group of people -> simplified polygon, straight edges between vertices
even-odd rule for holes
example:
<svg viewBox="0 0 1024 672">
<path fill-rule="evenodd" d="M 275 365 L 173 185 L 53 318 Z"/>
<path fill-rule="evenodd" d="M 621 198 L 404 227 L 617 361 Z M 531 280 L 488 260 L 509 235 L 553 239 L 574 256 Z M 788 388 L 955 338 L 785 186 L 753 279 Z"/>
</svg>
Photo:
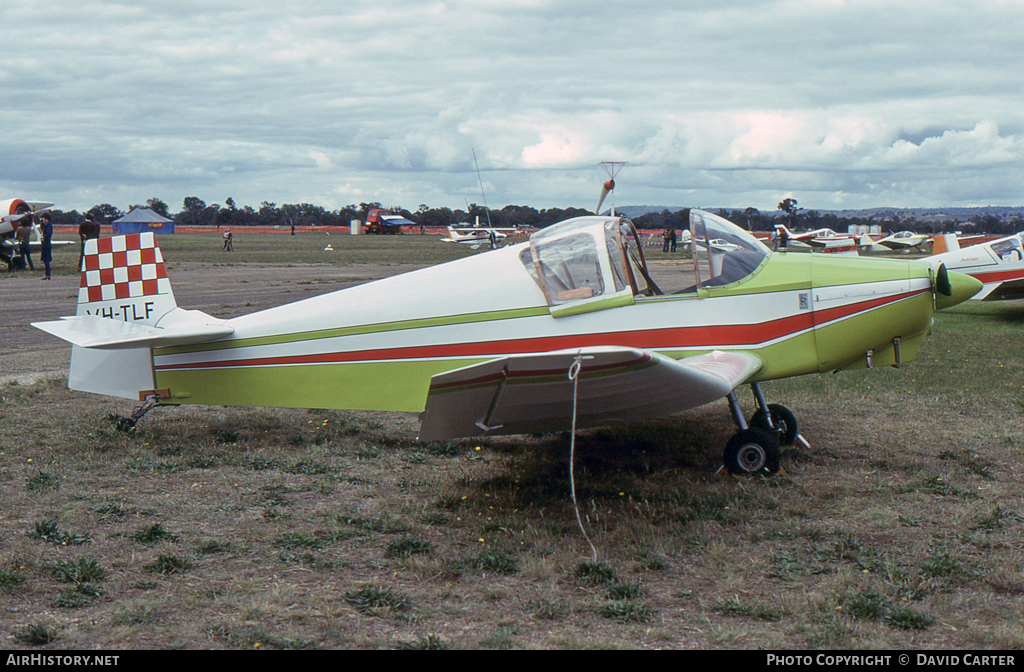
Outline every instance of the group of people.
<svg viewBox="0 0 1024 672">
<path fill-rule="evenodd" d="M 20 262 L 14 263 L 14 268 L 19 268 L 23 269 L 27 267 L 31 270 L 35 270 L 30 254 L 30 247 L 32 231 L 32 227 L 23 225 L 15 230 L 14 238 L 17 244 L 20 257 Z"/>
<path fill-rule="evenodd" d="M 27 218 L 22 221 L 14 233 L 20 259 L 13 267 L 34 271 L 35 269 L 31 255 L 33 223 L 39 228 L 40 248 L 39 260 L 43 263 L 45 272 L 41 280 L 51 280 L 52 245 L 53 227 L 50 212 L 43 212 L 31 218 Z M 100 237 L 101 226 L 95 215 L 91 212 L 86 214 L 85 218 L 79 227 L 79 235 L 81 242 L 81 249 L 78 267 L 80 270 L 84 257 L 84 249 L 87 240 Z"/>
<path fill-rule="evenodd" d="M 18 255 L 18 261 L 14 261 L 13 256 L 11 267 L 18 269 L 36 270 L 31 257 L 31 248 L 33 229 L 33 217 L 27 217 L 22 219 L 19 226 L 14 230 L 14 239 L 17 245 Z M 53 229 L 50 214 L 45 212 L 34 217 L 34 224 L 39 227 L 40 237 L 40 261 L 44 263 L 45 275 L 41 278 L 48 281 L 51 276 L 52 246 Z"/>
<path fill-rule="evenodd" d="M 665 229 L 663 233 L 663 252 L 676 252 L 677 244 L 677 234 L 675 228 L 670 226 Z"/>
</svg>

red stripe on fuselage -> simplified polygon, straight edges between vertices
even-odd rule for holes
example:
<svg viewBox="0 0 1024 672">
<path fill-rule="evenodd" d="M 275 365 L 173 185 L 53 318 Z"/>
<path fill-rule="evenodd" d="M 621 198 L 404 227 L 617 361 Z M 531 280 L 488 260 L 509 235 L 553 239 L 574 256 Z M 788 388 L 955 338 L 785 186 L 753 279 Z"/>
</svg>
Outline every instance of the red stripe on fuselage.
<svg viewBox="0 0 1024 672">
<path fill-rule="evenodd" d="M 970 275 L 985 284 L 990 284 L 996 282 L 1003 282 L 1011 280 L 1024 279 L 1024 269 L 1016 269 L 1018 270 L 987 272 L 983 272 L 971 273 Z"/>
<path fill-rule="evenodd" d="M 918 290 L 823 310 L 810 311 L 762 323 L 752 324 L 681 327 L 574 335 L 379 349 L 356 351 L 210 361 L 155 366 L 157 371 L 181 369 L 348 363 L 372 361 L 443 358 L 474 358 L 518 354 L 538 353 L 582 347 L 618 346 L 650 350 L 685 348 L 709 348 L 759 345 L 929 291 Z"/>
</svg>

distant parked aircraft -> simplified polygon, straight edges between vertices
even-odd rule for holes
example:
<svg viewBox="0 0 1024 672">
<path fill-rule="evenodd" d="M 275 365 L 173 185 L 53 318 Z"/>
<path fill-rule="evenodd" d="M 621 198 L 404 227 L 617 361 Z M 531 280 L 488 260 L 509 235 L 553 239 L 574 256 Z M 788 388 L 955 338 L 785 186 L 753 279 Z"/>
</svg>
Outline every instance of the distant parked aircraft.
<svg viewBox="0 0 1024 672">
<path fill-rule="evenodd" d="M 33 225 L 32 216 L 48 210 L 54 203 L 31 201 L 16 198 L 0 201 L 0 260 L 10 269 L 14 262 L 14 258 L 18 256 L 18 247 L 14 232 L 20 226 L 33 226 L 33 238 L 30 244 L 30 252 L 37 253 L 41 245 L 41 238 L 38 228 Z M 53 241 L 54 246 L 66 244 L 71 244 L 70 241 Z"/>
<path fill-rule="evenodd" d="M 891 250 L 908 251 L 915 248 L 919 249 L 932 237 L 927 234 L 919 234 L 909 231 L 902 231 L 883 238 L 873 243 L 882 246 Z"/>
<path fill-rule="evenodd" d="M 448 237 L 440 240 L 445 242 L 469 244 L 475 248 L 485 244 L 489 245 L 492 250 L 509 237 L 506 231 L 514 231 L 514 229 L 506 229 L 490 227 L 461 227 L 447 226 Z"/>
<path fill-rule="evenodd" d="M 49 210 L 53 203 L 44 202 L 26 201 L 22 199 L 16 198 L 0 201 L 0 237 L 4 237 L 13 232 L 26 215 L 37 214 Z"/>
<path fill-rule="evenodd" d="M 802 233 L 792 233 L 785 225 L 777 224 L 775 237 L 778 245 L 782 246 L 782 241 L 786 242 L 785 247 L 790 247 L 811 249 L 831 254 L 847 256 L 858 256 L 858 246 L 872 240 L 867 236 L 861 236 L 859 241 L 855 234 L 840 234 L 829 228 L 822 228 Z"/>
</svg>

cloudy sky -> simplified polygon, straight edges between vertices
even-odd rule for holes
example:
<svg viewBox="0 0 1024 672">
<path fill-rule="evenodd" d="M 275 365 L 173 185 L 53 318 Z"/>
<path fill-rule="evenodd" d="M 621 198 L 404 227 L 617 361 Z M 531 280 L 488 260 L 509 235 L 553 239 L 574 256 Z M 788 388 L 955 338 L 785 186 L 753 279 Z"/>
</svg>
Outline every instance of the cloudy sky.
<svg viewBox="0 0 1024 672">
<path fill-rule="evenodd" d="M 612 2 L 598 0 L 348 0 L 344 2 L 232 0 L 135 0 L 128 2 L 5 0 L 0 6 L 0 196 L 52 201 L 66 211 L 108 202 L 122 209 L 158 196 L 178 212 L 186 195 L 211 203 L 312 202 L 328 208 L 373 201 L 415 209 L 421 204 L 459 208 L 483 201 L 472 159 L 475 149 L 489 206 L 596 207 L 604 161 L 628 161 L 617 180 L 615 204 L 775 208 L 788 195 L 807 208 L 1023 204 L 1024 188 L 1024 0 L 695 0 Z"/>
</svg>

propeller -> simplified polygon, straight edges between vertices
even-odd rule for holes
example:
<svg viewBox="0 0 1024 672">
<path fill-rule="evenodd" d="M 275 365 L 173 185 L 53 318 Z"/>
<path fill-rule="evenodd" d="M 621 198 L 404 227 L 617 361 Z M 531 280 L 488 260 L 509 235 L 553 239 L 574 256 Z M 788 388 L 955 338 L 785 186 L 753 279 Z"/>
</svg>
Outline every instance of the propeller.
<svg viewBox="0 0 1024 672">
<path fill-rule="evenodd" d="M 952 296 L 953 290 L 945 264 L 940 264 L 936 274 L 934 285 L 937 292 L 942 295 L 948 297 Z"/>
</svg>

